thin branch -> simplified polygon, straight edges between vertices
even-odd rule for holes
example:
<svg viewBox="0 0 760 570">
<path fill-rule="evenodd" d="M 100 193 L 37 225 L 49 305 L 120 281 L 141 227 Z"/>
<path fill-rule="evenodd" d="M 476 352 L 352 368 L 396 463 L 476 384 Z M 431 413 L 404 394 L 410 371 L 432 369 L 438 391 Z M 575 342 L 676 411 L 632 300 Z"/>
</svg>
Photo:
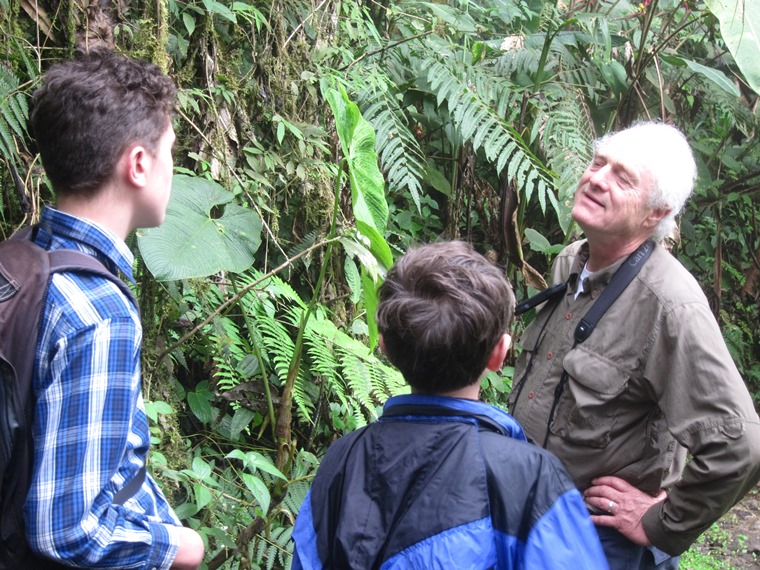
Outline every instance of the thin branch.
<svg viewBox="0 0 760 570">
<path fill-rule="evenodd" d="M 293 263 L 293 262 L 317 249 L 330 244 L 341 238 L 335 237 L 320 242 L 309 247 L 283 263 L 258 279 L 242 288 L 239 292 L 232 296 L 218 307 L 205 319 L 159 355 L 156 360 L 156 367 L 160 366 L 163 361 L 166 357 L 198 332 L 218 315 L 240 299 L 248 292 L 262 282 L 278 273 Z"/>
<path fill-rule="evenodd" d="M 660 98 L 661 106 L 661 120 L 664 122 L 666 118 L 665 97 L 664 94 L 664 85 L 661 71 L 658 58 L 654 56 L 653 61 L 656 69 L 658 81 Z"/>
<path fill-rule="evenodd" d="M 340 69 L 340 71 L 346 71 L 359 62 L 364 59 L 385 51 L 407 42 L 424 37 L 433 33 L 433 29 L 395 42 L 370 52 L 365 53 L 346 66 Z"/>
<path fill-rule="evenodd" d="M 312 10 L 309 14 L 293 31 L 286 40 L 283 44 L 282 49 L 284 50 L 288 44 L 295 35 L 305 24 L 328 0 L 323 0 L 314 10 Z"/>
</svg>

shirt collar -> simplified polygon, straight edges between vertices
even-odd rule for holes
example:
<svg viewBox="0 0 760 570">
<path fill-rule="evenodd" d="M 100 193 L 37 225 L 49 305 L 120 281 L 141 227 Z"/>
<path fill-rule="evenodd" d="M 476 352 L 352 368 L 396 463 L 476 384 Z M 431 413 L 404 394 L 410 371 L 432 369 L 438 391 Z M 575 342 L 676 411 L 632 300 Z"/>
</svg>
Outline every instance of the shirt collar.
<svg viewBox="0 0 760 570">
<path fill-rule="evenodd" d="M 134 262 L 134 255 L 123 240 L 107 227 L 101 224 L 46 206 L 41 217 L 40 231 L 36 241 L 40 245 L 49 249 L 77 249 L 93 255 L 106 264 L 109 270 L 116 274 L 120 271 L 129 281 L 134 282 L 132 267 Z"/>
<path fill-rule="evenodd" d="M 588 279 L 589 285 L 583 288 L 587 293 L 596 287 L 603 287 L 607 285 L 620 266 L 625 262 L 628 256 L 624 256 L 611 265 L 600 270 L 593 272 Z M 577 289 L 579 277 L 589 258 L 589 248 L 588 241 L 584 240 L 573 262 L 570 274 L 568 279 L 569 287 L 573 292 Z"/>
</svg>

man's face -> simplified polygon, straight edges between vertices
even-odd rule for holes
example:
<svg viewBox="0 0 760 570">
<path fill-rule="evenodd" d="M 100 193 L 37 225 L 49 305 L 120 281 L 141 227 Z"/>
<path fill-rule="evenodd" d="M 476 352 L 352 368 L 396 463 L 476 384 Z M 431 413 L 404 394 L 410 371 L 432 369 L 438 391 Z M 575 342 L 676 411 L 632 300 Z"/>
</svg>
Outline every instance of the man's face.
<svg viewBox="0 0 760 570">
<path fill-rule="evenodd" d="M 635 152 L 618 139 L 613 138 L 597 151 L 593 160 L 582 176 L 576 190 L 572 216 L 591 240 L 601 237 L 610 237 L 616 240 L 633 241 L 644 240 L 651 236 L 659 218 L 647 204 L 653 180 L 649 172 L 630 158 Z"/>
<path fill-rule="evenodd" d="M 171 191 L 173 171 L 173 156 L 172 151 L 175 139 L 173 128 L 170 123 L 166 130 L 161 137 L 154 156 L 149 153 L 148 161 L 147 184 L 144 202 L 141 206 L 141 224 L 137 227 L 154 227 L 160 225 L 164 219 Z"/>
</svg>

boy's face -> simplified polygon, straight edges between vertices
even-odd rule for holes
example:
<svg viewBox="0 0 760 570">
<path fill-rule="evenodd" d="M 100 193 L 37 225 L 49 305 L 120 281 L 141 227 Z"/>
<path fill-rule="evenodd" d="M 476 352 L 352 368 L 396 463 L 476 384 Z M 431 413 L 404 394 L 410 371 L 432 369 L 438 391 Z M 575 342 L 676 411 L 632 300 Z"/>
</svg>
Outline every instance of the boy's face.
<svg viewBox="0 0 760 570">
<path fill-rule="evenodd" d="M 175 134 L 170 123 L 160 139 L 154 156 L 149 154 L 147 164 L 147 184 L 144 195 L 144 200 L 140 208 L 140 224 L 136 227 L 154 227 L 160 225 L 164 219 L 171 191 L 173 171 L 173 158 L 172 151 L 175 139 Z"/>
</svg>

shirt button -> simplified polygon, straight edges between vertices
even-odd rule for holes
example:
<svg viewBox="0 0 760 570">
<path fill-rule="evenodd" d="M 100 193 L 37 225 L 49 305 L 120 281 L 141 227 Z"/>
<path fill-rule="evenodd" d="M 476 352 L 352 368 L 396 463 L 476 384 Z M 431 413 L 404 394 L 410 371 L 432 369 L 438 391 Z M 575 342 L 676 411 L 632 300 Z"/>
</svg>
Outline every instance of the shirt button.
<svg viewBox="0 0 760 570">
<path fill-rule="evenodd" d="M 554 353 L 552 352 L 548 352 L 546 356 L 547 361 L 548 360 L 552 360 L 554 356 Z"/>
<path fill-rule="evenodd" d="M 536 394 L 535 393 L 536 392 L 532 391 L 533 390 L 529 391 L 528 396 L 529 399 L 534 399 Z"/>
<path fill-rule="evenodd" d="M 571 312 L 567 312 L 565 316 L 566 320 L 571 320 L 573 318 L 573 314 Z"/>
<path fill-rule="evenodd" d="M 594 289 L 593 291 L 592 289 L 591 295 L 592 299 L 596 299 L 599 295 L 599 291 L 598 289 Z"/>
</svg>

